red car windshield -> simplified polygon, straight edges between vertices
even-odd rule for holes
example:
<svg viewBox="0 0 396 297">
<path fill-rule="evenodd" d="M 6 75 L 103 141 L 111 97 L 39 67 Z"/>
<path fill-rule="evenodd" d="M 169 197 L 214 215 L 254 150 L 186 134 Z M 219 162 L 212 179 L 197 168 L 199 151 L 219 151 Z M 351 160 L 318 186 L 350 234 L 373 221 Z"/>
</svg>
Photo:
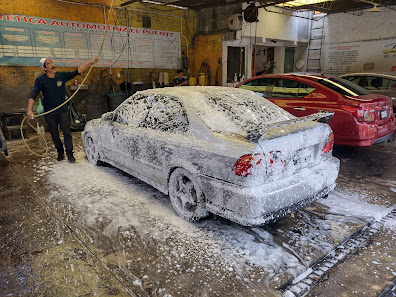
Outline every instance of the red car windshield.
<svg viewBox="0 0 396 297">
<path fill-rule="evenodd" d="M 354 96 L 367 95 L 371 93 L 367 89 L 363 88 L 356 84 L 344 79 L 336 77 L 332 77 L 334 78 L 319 79 L 318 82 L 344 95 L 349 96 Z"/>
</svg>

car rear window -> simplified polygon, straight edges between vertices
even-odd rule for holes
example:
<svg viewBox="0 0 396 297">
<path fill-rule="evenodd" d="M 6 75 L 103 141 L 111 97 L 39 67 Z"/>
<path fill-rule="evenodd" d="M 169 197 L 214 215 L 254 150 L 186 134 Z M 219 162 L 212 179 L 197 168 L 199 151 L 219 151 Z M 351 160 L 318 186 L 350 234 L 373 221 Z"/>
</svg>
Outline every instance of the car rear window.
<svg viewBox="0 0 396 297">
<path fill-rule="evenodd" d="M 209 92 L 204 96 L 205 100 L 199 101 L 193 101 L 196 106 L 197 113 L 204 122 L 212 131 L 224 134 L 235 133 L 242 133 L 259 127 L 264 124 L 268 124 L 282 121 L 294 118 L 294 116 L 262 97 L 252 92 L 238 89 L 234 89 L 232 93 L 219 91 L 217 92 Z"/>
<path fill-rule="evenodd" d="M 349 96 L 355 96 L 366 95 L 370 94 L 370 92 L 364 88 L 363 88 L 358 85 L 347 80 L 341 78 L 333 77 L 334 78 L 319 79 L 318 82 L 344 95 Z"/>
</svg>

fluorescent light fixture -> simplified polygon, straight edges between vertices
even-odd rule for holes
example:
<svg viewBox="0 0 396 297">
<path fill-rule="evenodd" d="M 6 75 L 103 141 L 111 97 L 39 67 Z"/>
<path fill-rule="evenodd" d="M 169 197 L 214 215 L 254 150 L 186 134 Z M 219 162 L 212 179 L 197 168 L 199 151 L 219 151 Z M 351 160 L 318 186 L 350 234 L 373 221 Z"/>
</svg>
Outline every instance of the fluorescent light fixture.
<svg viewBox="0 0 396 297">
<path fill-rule="evenodd" d="M 292 7 L 296 7 L 305 5 L 309 5 L 321 3 L 325 2 L 334 1 L 332 0 L 292 0 L 294 1 L 290 1 L 280 4 L 276 5 L 279 6 Z"/>
<path fill-rule="evenodd" d="M 170 4 L 166 4 L 166 2 L 160 2 L 148 0 L 143 0 L 140 2 L 151 4 L 160 5 L 176 8 L 180 9 L 187 10 L 188 8 L 180 6 Z"/>
</svg>

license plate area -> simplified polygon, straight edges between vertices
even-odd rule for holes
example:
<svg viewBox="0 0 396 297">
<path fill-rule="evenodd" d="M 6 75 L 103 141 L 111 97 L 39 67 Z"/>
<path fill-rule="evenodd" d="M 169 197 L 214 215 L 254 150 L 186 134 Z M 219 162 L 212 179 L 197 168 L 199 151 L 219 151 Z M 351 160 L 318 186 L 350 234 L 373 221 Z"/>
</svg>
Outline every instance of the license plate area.
<svg viewBox="0 0 396 297">
<path fill-rule="evenodd" d="M 293 165 L 299 168 L 301 168 L 311 164 L 314 158 L 314 147 L 307 147 L 296 151 L 294 157 L 293 155 L 292 161 Z"/>
</svg>

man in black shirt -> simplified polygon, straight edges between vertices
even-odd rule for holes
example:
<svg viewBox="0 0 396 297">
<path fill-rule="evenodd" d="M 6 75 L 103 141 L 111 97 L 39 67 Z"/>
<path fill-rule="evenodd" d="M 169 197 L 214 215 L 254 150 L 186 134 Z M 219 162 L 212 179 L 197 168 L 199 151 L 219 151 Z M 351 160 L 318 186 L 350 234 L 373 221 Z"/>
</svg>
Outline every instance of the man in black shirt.
<svg viewBox="0 0 396 297">
<path fill-rule="evenodd" d="M 175 88 L 177 86 L 184 86 L 188 85 L 188 80 L 186 80 L 183 76 L 183 72 L 182 70 L 178 70 L 177 72 L 177 76 L 174 80 L 174 84 Z"/>
<path fill-rule="evenodd" d="M 36 78 L 34 86 L 28 100 L 28 106 L 27 115 L 32 119 L 34 115 L 32 110 L 34 102 L 38 94 L 42 91 L 43 99 L 44 112 L 50 111 L 65 102 L 65 83 L 87 70 L 98 61 L 98 57 L 93 58 L 91 61 L 75 70 L 70 72 L 56 72 L 52 57 L 50 56 L 40 59 L 40 67 L 44 70 L 44 74 Z M 69 162 L 74 163 L 72 136 L 70 130 L 69 120 L 67 114 L 67 106 L 66 104 L 59 108 L 44 116 L 53 141 L 58 153 L 57 161 L 60 161 L 64 159 L 64 151 L 62 142 L 59 135 L 58 125 L 63 133 L 66 153 Z"/>
</svg>

